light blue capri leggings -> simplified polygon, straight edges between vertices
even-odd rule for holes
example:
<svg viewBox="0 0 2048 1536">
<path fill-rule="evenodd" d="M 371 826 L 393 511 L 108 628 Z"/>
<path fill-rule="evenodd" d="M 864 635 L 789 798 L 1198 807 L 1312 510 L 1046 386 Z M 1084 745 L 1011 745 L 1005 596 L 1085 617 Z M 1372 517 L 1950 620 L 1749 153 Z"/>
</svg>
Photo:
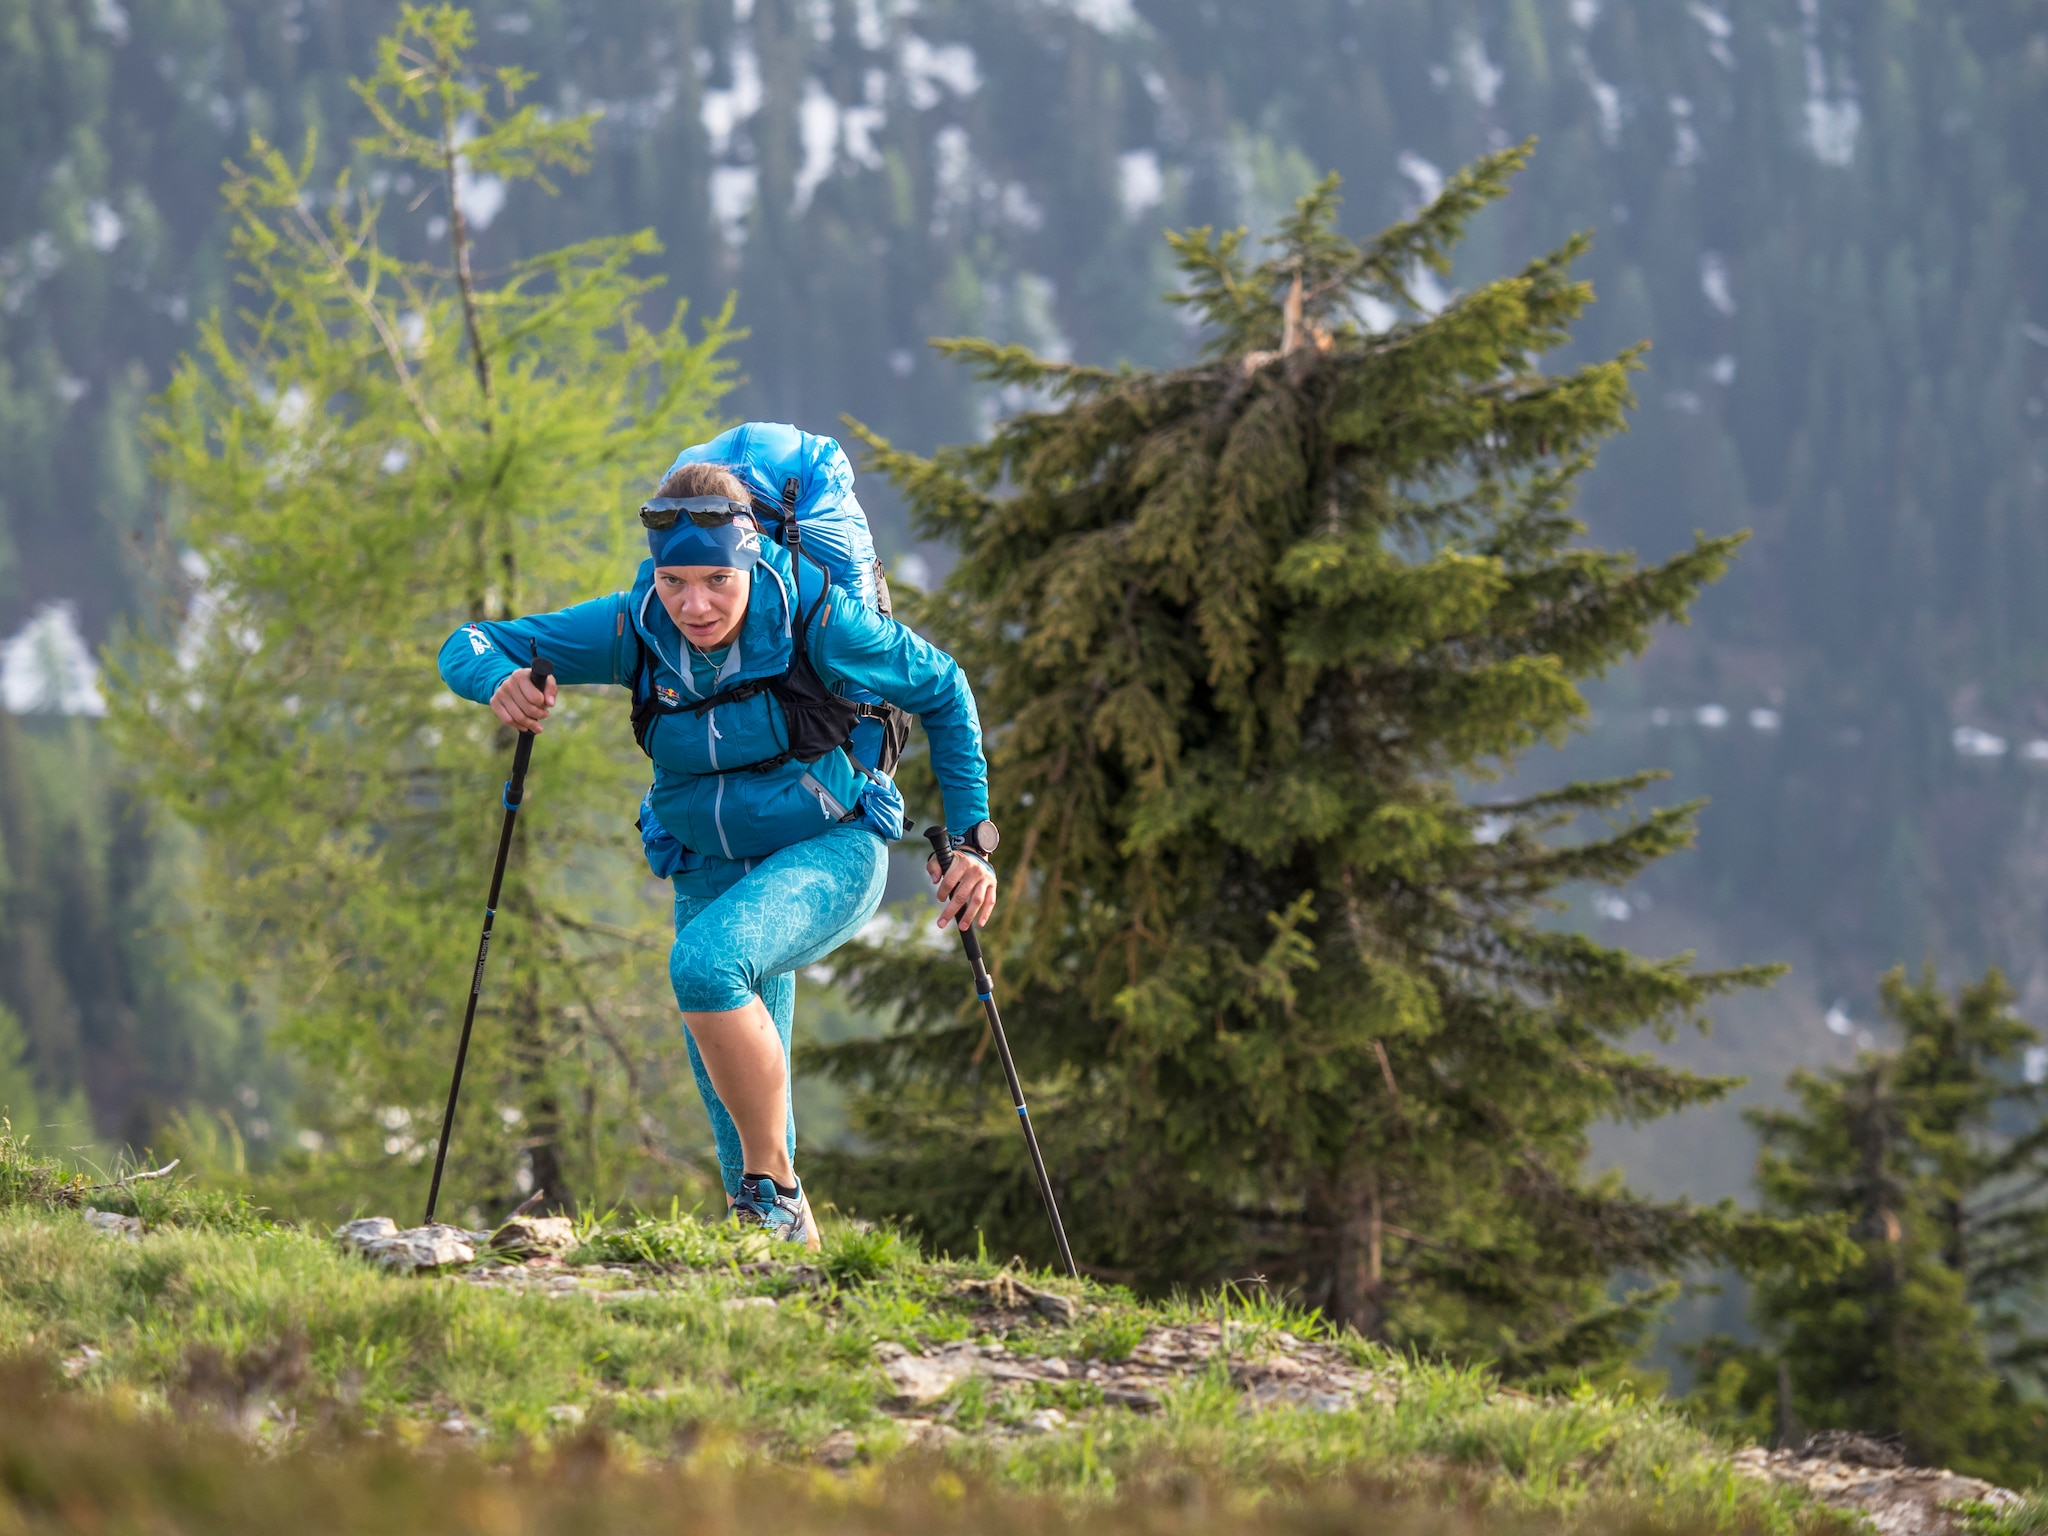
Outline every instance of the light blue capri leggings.
<svg viewBox="0 0 2048 1536">
<path fill-rule="evenodd" d="M 856 934 L 878 911 L 886 878 L 886 845 L 874 832 L 854 823 L 840 826 L 767 856 L 716 897 L 677 893 L 670 972 L 677 1003 L 684 1012 L 716 1012 L 742 1008 L 755 995 L 763 1000 L 778 1030 L 787 1064 L 791 1045 L 796 970 L 820 961 Z M 740 1137 L 705 1068 L 697 1043 L 685 1026 L 691 1067 L 712 1125 L 723 1182 L 729 1195 L 736 1195 L 744 1169 Z M 786 1129 L 789 1156 L 796 1154 L 793 1109 Z"/>
</svg>

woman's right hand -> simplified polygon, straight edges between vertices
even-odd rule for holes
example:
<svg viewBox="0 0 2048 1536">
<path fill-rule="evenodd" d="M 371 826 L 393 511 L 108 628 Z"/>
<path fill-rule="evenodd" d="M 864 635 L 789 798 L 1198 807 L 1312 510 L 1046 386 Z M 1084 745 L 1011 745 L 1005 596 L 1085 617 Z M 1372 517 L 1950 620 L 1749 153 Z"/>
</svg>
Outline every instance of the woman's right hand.
<svg viewBox="0 0 2048 1536">
<path fill-rule="evenodd" d="M 504 679 L 490 699 L 490 707 L 502 722 L 519 730 L 537 734 L 543 730 L 546 717 L 556 702 L 558 690 L 556 680 L 550 675 L 543 690 L 535 687 L 527 669 L 521 668 Z"/>
</svg>

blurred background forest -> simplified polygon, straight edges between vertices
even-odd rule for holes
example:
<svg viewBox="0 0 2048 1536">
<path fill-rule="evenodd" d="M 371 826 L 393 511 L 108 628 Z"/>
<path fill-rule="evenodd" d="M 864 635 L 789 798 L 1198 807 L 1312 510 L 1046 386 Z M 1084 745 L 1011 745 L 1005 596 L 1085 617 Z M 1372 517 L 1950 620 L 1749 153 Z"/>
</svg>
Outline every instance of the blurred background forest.
<svg viewBox="0 0 2048 1536">
<path fill-rule="evenodd" d="M 606 4 L 479 3 L 480 56 L 535 70 L 534 100 L 602 114 L 595 167 L 553 197 L 475 177 L 461 189 L 484 267 L 573 238 L 653 227 L 671 289 L 707 313 L 736 291 L 743 381 L 725 409 L 830 431 L 847 411 L 912 449 L 973 437 L 1022 400 L 973 386 L 924 349 L 928 336 L 975 332 L 1088 362 L 1178 363 L 1195 342 L 1170 308 L 1163 228 L 1201 223 L 1267 230 L 1325 167 L 1344 174 L 1347 230 L 1362 235 L 1416 207 L 1472 155 L 1537 134 L 1536 162 L 1464 247 L 1453 286 L 1492 276 L 1586 228 L 1599 302 L 1577 336 L 1584 357 L 1653 340 L 1631 434 L 1605 451 L 1580 507 L 1597 541 L 1659 558 L 1703 531 L 1756 530 L 1735 574 L 1706 593 L 1696 622 L 1602 685 L 1592 727 L 1532 777 L 1671 768 L 1670 798 L 1710 797 L 1699 848 L 1570 916 L 1635 949 L 1794 965 L 1774 992 L 1729 1005 L 1713 1039 L 1673 1045 L 1692 1064 L 1752 1077 L 1737 1104 L 1603 1139 L 1599 1153 L 1655 1192 L 1745 1194 L 1756 1150 L 1739 1108 L 1776 1098 L 1791 1067 L 1838 1064 L 1878 1037 L 1877 978 L 1894 961 L 2007 971 L 2025 1017 L 2048 1021 L 2048 608 L 2048 268 L 2034 258 L 2048 235 L 2048 3 L 1850 4 L 1843 0 L 1266 0 L 619 0 Z M 136 421 L 208 309 L 232 306 L 218 183 L 253 130 L 294 149 L 310 129 L 335 168 L 364 122 L 349 88 L 397 7 L 369 0 L 0 0 L 0 637 L 0 1099 L 58 1144 L 145 1145 L 182 1119 L 259 1161 L 290 1140 L 288 1069 L 263 1051 L 264 1000 L 203 979 L 187 956 L 191 847 L 132 804 L 97 730 L 92 651 L 154 605 L 159 511 Z M 915 582 L 942 566 L 871 477 L 861 487 L 887 559 Z M 431 196 L 406 217 L 424 257 L 446 212 Z M 400 181 L 380 190 L 401 210 L 421 192 Z"/>
</svg>

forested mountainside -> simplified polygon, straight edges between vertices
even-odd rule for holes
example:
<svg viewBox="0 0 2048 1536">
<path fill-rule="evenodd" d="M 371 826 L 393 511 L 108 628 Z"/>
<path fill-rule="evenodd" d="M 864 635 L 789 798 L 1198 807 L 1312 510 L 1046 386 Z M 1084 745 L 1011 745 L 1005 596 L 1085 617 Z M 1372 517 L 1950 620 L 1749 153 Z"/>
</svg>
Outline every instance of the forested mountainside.
<svg viewBox="0 0 2048 1536">
<path fill-rule="evenodd" d="M 1588 227 L 1599 302 L 1579 338 L 1589 355 L 1651 339 L 1631 435 L 1605 454 L 1582 508 L 1598 537 L 1658 556 L 1704 531 L 1756 530 L 1738 570 L 1640 665 L 1617 675 L 1578 755 L 1603 767 L 1671 765 L 1674 794 L 1712 796 L 1700 846 L 1642 893 L 1710 921 L 1741 958 L 1812 957 L 1792 986 L 1860 1018 L 1882 967 L 1899 958 L 2008 966 L 2032 1009 L 2048 1001 L 2048 744 L 2048 614 L 2035 598 L 2048 563 L 2048 268 L 2030 257 L 2048 233 L 2048 5 L 2036 0 L 1870 6 L 1839 0 L 1492 0 L 1279 0 L 1254 6 L 1210 0 L 616 0 L 616 4 L 480 4 L 483 54 L 536 71 L 536 97 L 565 110 L 603 107 L 597 166 L 552 198 L 474 177 L 460 189 L 487 264 L 575 235 L 654 227 L 672 286 L 708 311 L 736 292 L 746 379 L 731 408 L 826 427 L 847 411 L 913 448 L 973 435 L 1020 400 L 974 389 L 922 347 L 928 336 L 977 330 L 1089 361 L 1172 362 L 1193 347 L 1165 288 L 1164 227 L 1271 223 L 1324 168 L 1344 173 L 1347 229 L 1364 233 L 1420 203 L 1450 170 L 1484 149 L 1538 135 L 1535 165 L 1466 247 L 1459 282 L 1492 275 Z M 339 166 L 363 120 L 349 86 L 396 7 L 324 0 L 5 0 L 0 66 L 0 634 L 65 601 L 92 642 L 151 607 L 150 557 L 166 537 L 137 420 L 202 313 L 241 302 L 225 276 L 220 168 L 258 133 Z M 140 1008 L 143 973 L 79 996 L 92 945 L 13 829 L 46 823 L 34 786 L 82 779 L 6 774 L 6 943 L 79 957 L 71 967 L 0 965 L 0 985 L 48 1093 L 131 1080 L 93 1054 L 129 1050 L 115 1015 L 174 1030 L 206 1009 Z M 446 198 L 402 179 L 381 187 L 427 250 Z M 916 553 L 876 484 L 869 504 L 896 559 Z M 96 1098 L 104 1134 L 128 1132 L 126 1098 Z"/>
</svg>

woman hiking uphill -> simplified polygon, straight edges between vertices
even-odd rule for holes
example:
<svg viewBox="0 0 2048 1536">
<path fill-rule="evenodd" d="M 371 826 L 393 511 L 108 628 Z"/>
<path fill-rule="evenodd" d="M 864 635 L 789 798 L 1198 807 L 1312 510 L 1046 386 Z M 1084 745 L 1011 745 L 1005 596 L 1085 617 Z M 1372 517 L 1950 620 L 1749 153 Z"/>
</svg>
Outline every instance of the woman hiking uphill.
<svg viewBox="0 0 2048 1536">
<path fill-rule="evenodd" d="M 903 836 L 902 799 L 887 774 L 907 726 L 895 710 L 914 712 L 924 725 L 954 844 L 974 856 L 954 859 L 939 887 L 939 926 L 985 923 L 995 907 L 994 830 L 986 821 L 986 767 L 972 691 L 954 660 L 832 579 L 825 565 L 766 536 L 746 484 L 723 464 L 680 463 L 642 510 L 651 552 L 630 589 L 549 614 L 463 626 L 442 647 L 438 667 L 451 689 L 515 728 L 540 732 L 556 699 L 556 680 L 534 689 L 525 666 L 536 653 L 552 662 L 560 684 L 614 683 L 634 691 L 633 726 L 655 769 L 639 820 L 651 867 L 675 886 L 675 935 L 670 970 L 696 1080 L 713 1126 L 723 1181 L 737 1219 L 815 1247 L 817 1231 L 797 1174 L 788 1069 L 796 970 L 825 958 L 873 917 L 883 895 L 887 841 Z"/>
</svg>

